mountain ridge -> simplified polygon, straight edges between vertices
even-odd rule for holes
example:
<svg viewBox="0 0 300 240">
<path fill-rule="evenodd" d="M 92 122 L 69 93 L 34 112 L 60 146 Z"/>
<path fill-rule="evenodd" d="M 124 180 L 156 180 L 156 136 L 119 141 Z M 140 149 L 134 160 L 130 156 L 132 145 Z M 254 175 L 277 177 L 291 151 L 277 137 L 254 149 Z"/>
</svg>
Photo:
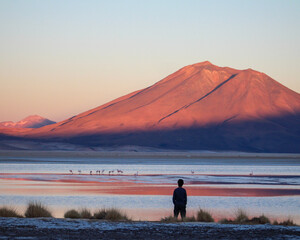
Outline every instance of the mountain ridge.
<svg viewBox="0 0 300 240">
<path fill-rule="evenodd" d="M 9 121 L 0 122 L 0 128 L 38 128 L 55 123 L 57 122 L 55 122 L 45 118 L 38 115 L 31 115 L 17 122 Z"/>
<path fill-rule="evenodd" d="M 278 151 L 300 151 L 299 123 L 300 117 L 300 95 L 284 86 L 265 74 L 251 69 L 239 70 L 227 67 L 219 67 L 209 62 L 205 62 L 188 65 L 174 72 L 151 86 L 128 94 L 95 108 L 79 114 L 58 123 L 16 134 L 21 137 L 35 139 L 71 141 L 81 144 L 94 145 L 100 144 L 108 145 L 112 144 L 121 145 L 139 144 L 151 147 L 188 148 L 201 150 L 210 149 L 216 150 L 220 149 L 227 150 L 275 151 L 278 146 L 283 145 Z M 149 141 L 143 138 L 148 137 Z M 273 139 L 279 142 L 274 143 Z M 186 143 L 190 141 L 190 146 Z"/>
</svg>

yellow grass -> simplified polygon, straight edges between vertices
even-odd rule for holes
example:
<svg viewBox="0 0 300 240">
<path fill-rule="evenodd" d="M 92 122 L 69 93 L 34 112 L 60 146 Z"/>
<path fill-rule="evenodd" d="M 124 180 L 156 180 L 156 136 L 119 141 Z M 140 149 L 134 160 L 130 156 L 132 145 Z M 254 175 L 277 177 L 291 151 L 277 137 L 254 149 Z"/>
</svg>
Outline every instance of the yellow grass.
<svg viewBox="0 0 300 240">
<path fill-rule="evenodd" d="M 79 213 L 81 218 L 88 219 L 89 219 L 93 216 L 92 215 L 90 211 L 91 210 L 89 210 L 85 208 L 81 209 Z"/>
<path fill-rule="evenodd" d="M 115 208 L 111 208 L 106 211 L 105 220 L 114 221 L 128 221 L 129 219 L 125 214 L 121 213 L 121 211 Z"/>
<path fill-rule="evenodd" d="M 94 218 L 97 219 L 105 219 L 106 215 L 106 210 L 104 209 L 99 209 L 101 210 L 97 210 L 94 214 Z"/>
<path fill-rule="evenodd" d="M 25 212 L 25 217 L 30 218 L 47 217 L 52 217 L 52 215 L 51 213 L 46 206 L 39 202 L 30 202 Z"/>
<path fill-rule="evenodd" d="M 281 222 L 279 222 L 275 220 L 273 223 L 273 225 L 277 225 L 290 226 L 297 226 L 292 219 L 288 218 L 288 219 Z"/>
<path fill-rule="evenodd" d="M 64 215 L 64 218 L 80 218 L 81 217 L 78 211 L 74 210 L 73 208 L 72 210 L 68 210 Z"/>
<path fill-rule="evenodd" d="M 197 213 L 197 218 L 196 216 L 197 221 L 202 222 L 214 222 L 214 220 L 209 212 L 206 211 L 202 209 L 198 209 L 200 210 Z"/>
<path fill-rule="evenodd" d="M 0 210 L 0 217 L 15 217 L 19 218 L 22 217 L 14 208 L 3 206 L 5 207 L 1 207 Z"/>
</svg>

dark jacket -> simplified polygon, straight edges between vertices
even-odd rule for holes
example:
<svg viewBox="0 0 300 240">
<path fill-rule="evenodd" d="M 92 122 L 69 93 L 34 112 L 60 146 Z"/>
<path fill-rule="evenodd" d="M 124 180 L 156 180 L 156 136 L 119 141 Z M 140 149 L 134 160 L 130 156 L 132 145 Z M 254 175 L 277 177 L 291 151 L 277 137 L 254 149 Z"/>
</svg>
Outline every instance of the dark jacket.
<svg viewBox="0 0 300 240">
<path fill-rule="evenodd" d="M 187 202 L 187 197 L 186 190 L 184 188 L 180 187 L 179 187 L 175 189 L 173 193 L 173 201 L 174 205 L 181 206 L 186 206 Z"/>
</svg>

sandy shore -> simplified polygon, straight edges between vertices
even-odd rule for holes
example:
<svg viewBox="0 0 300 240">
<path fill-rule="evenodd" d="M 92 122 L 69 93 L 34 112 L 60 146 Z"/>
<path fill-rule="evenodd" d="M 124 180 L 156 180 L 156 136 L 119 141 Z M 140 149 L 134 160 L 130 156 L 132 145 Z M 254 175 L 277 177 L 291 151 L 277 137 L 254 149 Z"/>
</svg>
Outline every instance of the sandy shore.
<svg viewBox="0 0 300 240">
<path fill-rule="evenodd" d="M 91 220 L 72 220 L 48 218 L 42 219 L 34 219 L 0 218 L 0 239 L 166 239 L 248 239 L 300 239 L 300 227 L 290 227 L 267 225 L 230 225 L 198 223 L 176 223 L 140 222 L 111 222 Z"/>
<path fill-rule="evenodd" d="M 18 151 L 10 150 L 0 150 L 0 156 L 5 157 L 36 157 L 34 158 L 42 157 L 53 158 L 57 157 L 68 158 L 170 158 L 174 159 L 178 158 L 197 159 L 206 158 L 204 159 L 213 158 L 225 158 L 252 159 L 258 158 L 263 159 L 295 159 L 300 161 L 300 154 L 276 153 L 258 153 L 236 152 L 221 152 L 199 151 L 163 151 L 155 150 L 143 151 L 143 149 L 134 150 L 126 150 L 122 151 L 118 150 L 114 150 L 106 151 L 108 150 L 98 151 L 39 151 L 17 150 Z"/>
</svg>

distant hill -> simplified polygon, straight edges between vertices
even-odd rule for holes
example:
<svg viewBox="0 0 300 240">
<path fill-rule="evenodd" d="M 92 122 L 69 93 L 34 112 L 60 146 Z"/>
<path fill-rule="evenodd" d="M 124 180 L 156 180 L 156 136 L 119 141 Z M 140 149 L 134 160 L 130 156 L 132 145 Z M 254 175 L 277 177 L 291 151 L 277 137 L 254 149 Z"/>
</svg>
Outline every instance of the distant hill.
<svg viewBox="0 0 300 240">
<path fill-rule="evenodd" d="M 31 115 L 17 122 L 8 121 L 2 122 L 0 122 L 0 128 L 38 128 L 55 123 L 57 122 L 55 122 L 50 120 L 42 117 L 38 115 Z"/>
<path fill-rule="evenodd" d="M 72 117 L 61 122 L 27 132 L 23 132 L 13 135 L 27 139 L 52 140 L 85 145 L 90 147 L 135 145 L 159 148 L 176 149 L 238 151 L 263 152 L 300 152 L 300 95 L 277 82 L 265 74 L 251 69 L 239 70 L 227 67 L 218 67 L 207 61 L 186 66 L 149 87 L 129 94 L 98 107 Z"/>
</svg>

